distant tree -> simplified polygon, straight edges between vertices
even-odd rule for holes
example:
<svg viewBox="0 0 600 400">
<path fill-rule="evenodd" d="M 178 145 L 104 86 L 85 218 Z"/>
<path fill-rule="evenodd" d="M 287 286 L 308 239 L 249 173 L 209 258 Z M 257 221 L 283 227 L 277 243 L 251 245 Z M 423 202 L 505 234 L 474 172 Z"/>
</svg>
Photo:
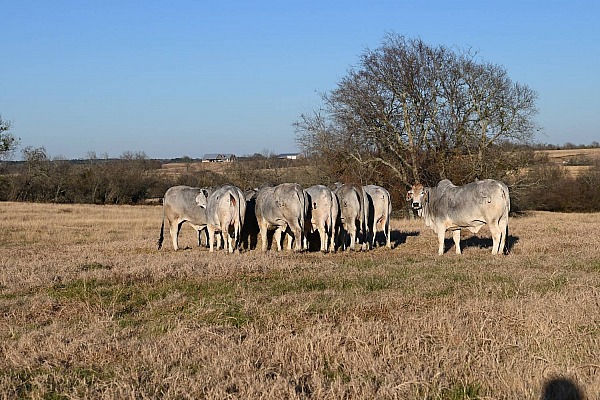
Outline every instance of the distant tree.
<svg viewBox="0 0 600 400">
<path fill-rule="evenodd" d="M 186 173 L 189 173 L 190 171 L 190 167 L 193 161 L 191 157 L 188 156 L 184 156 L 180 158 L 180 161 L 185 164 Z"/>
<path fill-rule="evenodd" d="M 485 177 L 497 177 L 503 173 L 500 168 L 518 169 L 502 161 L 503 153 L 499 150 L 506 143 L 526 143 L 532 138 L 536 128 L 533 117 L 537 112 L 535 105 L 536 93 L 526 86 L 512 81 L 503 67 L 479 61 L 476 54 L 462 50 L 454 51 L 442 46 L 429 46 L 421 40 L 390 34 L 379 48 L 366 51 L 360 58 L 358 67 L 351 69 L 332 91 L 323 95 L 324 108 L 304 115 L 295 123 L 297 143 L 306 154 L 318 157 L 327 165 L 342 174 L 352 173 L 359 180 L 390 179 L 408 186 L 416 180 L 433 182 L 441 178 L 459 178 L 462 182 Z M 460 168 L 460 173 L 453 172 L 452 168 Z"/>
<path fill-rule="evenodd" d="M 12 134 L 8 132 L 12 126 L 12 121 L 4 120 L 0 114 L 0 160 L 10 157 L 17 148 L 19 143 L 19 139 Z"/>
<path fill-rule="evenodd" d="M 48 201 L 50 197 L 49 193 L 52 192 L 50 181 L 50 162 L 45 148 L 41 147 L 35 148 L 31 146 L 27 146 L 22 151 L 22 156 L 25 162 L 23 171 L 18 175 L 13 184 L 13 191 L 11 195 L 11 199 L 21 201 Z"/>
<path fill-rule="evenodd" d="M 126 151 L 120 157 L 120 159 L 105 165 L 104 174 L 106 178 L 106 189 L 104 202 L 110 204 L 133 204 L 138 203 L 147 198 L 149 189 L 155 182 L 156 178 L 152 171 L 160 168 L 160 162 L 155 160 L 150 160 L 144 152 L 132 152 Z"/>
</svg>

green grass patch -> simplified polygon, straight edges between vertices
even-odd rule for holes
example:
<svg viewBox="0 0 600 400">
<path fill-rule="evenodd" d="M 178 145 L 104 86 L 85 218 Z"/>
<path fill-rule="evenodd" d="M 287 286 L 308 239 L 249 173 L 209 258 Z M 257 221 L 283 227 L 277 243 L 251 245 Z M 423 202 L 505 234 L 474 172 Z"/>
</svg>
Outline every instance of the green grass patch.
<svg viewBox="0 0 600 400">
<path fill-rule="evenodd" d="M 448 388 L 442 389 L 439 397 L 435 397 L 435 399 L 444 400 L 472 400 L 479 399 L 481 395 L 481 386 L 476 383 L 456 383 Z"/>
<path fill-rule="evenodd" d="M 600 273 L 600 260 L 592 260 L 588 262 L 586 262 L 579 268 L 585 272 L 594 273 Z"/>
<path fill-rule="evenodd" d="M 208 315 L 205 320 L 207 322 L 218 325 L 231 326 L 238 328 L 240 328 L 247 325 L 254 320 L 251 315 L 242 307 L 242 305 L 232 300 L 215 304 L 216 310 Z"/>
<path fill-rule="evenodd" d="M 228 282 L 216 281 L 198 283 L 186 280 L 165 280 L 153 282 L 130 279 L 124 282 L 111 280 L 89 279 L 79 279 L 69 282 L 56 284 L 48 289 L 49 296 L 57 301 L 68 301 L 86 304 L 87 308 L 99 313 L 103 313 L 118 321 L 121 327 L 133 327 L 138 326 L 150 320 L 156 320 L 163 327 L 157 331 L 163 331 L 172 325 L 165 322 L 188 312 L 201 299 L 213 303 L 221 303 L 233 296 L 234 285 Z M 169 296 L 173 297 L 172 301 L 154 306 L 164 300 Z M 235 315 L 235 311 L 227 311 L 233 318 L 242 319 Z"/>
<path fill-rule="evenodd" d="M 533 286 L 534 291 L 540 293 L 540 294 L 555 293 L 559 292 L 567 286 L 569 282 L 569 278 L 565 275 L 554 275 L 543 279 L 542 281 L 535 284 Z"/>
<path fill-rule="evenodd" d="M 50 369 L 46 367 L 22 369 L 0 369 L 0 381 L 10 382 L 10 386 L 4 386 L 2 394 L 6 398 L 22 399 L 27 398 L 60 399 L 73 398 L 62 393 L 76 393 L 77 388 L 92 387 L 103 381 L 109 381 L 114 378 L 114 374 L 109 371 L 98 370 L 91 367 L 72 367 L 65 368 Z M 44 383 L 40 388 L 40 382 Z"/>
</svg>

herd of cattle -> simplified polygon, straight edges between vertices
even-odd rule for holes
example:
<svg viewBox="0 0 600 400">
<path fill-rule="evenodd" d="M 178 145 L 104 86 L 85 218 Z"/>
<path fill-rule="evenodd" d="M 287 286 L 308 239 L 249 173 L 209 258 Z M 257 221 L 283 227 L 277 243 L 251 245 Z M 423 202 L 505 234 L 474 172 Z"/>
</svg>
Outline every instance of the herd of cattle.
<svg viewBox="0 0 600 400">
<path fill-rule="evenodd" d="M 230 253 L 238 249 L 255 249 L 260 235 L 262 251 L 268 250 L 271 238 L 278 251 L 282 249 L 282 244 L 287 236 L 287 248 L 299 251 L 309 249 L 312 243 L 318 241 L 321 252 L 332 252 L 337 250 L 354 249 L 357 245 L 364 249 L 372 249 L 376 244 L 375 238 L 378 232 L 383 232 L 386 247 L 391 248 L 390 228 L 391 202 L 389 191 L 377 185 L 356 186 L 337 183 L 333 189 L 323 185 L 315 185 L 305 189 L 295 183 L 285 183 L 275 186 L 266 186 L 244 192 L 239 188 L 229 184 L 214 188 L 209 187 L 199 188 L 179 185 L 169 188 L 163 197 L 163 216 L 158 243 L 158 250 L 163 246 L 165 220 L 167 221 L 174 249 L 178 250 L 178 236 L 183 223 L 187 221 L 198 233 L 198 245 L 202 245 L 202 233 L 205 232 L 205 242 L 211 252 L 223 246 Z M 438 236 L 440 256 L 444 251 L 444 237 L 447 230 L 452 230 L 456 251 L 460 255 L 460 230 L 466 228 L 475 233 L 486 223 L 489 227 L 493 241 L 492 255 L 504 253 L 508 228 L 508 216 L 510 209 L 510 200 L 507 186 L 503 182 L 487 179 L 473 182 L 463 186 L 455 186 L 448 180 L 443 180 L 435 187 L 426 187 L 417 183 L 408 191 L 406 199 Z"/>
</svg>

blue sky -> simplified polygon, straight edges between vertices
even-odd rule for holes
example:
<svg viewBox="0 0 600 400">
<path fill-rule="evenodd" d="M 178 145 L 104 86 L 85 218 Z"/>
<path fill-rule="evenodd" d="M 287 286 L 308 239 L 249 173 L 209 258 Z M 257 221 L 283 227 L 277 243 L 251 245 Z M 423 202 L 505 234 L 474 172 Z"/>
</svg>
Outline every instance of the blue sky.
<svg viewBox="0 0 600 400">
<path fill-rule="evenodd" d="M 320 94 L 332 90 L 365 50 L 379 48 L 387 32 L 419 38 L 430 44 L 475 49 L 483 60 L 505 67 L 511 79 L 527 85 L 539 93 L 537 123 L 544 128 L 536 137 L 536 142 L 588 144 L 600 140 L 600 30 L 598 1 L 433 1 L 168 1 L 1 1 L 0 115 L 13 122 L 12 133 L 21 138 L 22 146 L 45 147 L 50 157 L 83 158 L 91 151 L 114 158 L 125 152 L 144 151 L 150 158 L 200 157 L 205 153 L 225 152 L 240 155 L 268 152 L 292 152 L 297 150 L 293 125 L 300 115 L 321 106 Z"/>
</svg>

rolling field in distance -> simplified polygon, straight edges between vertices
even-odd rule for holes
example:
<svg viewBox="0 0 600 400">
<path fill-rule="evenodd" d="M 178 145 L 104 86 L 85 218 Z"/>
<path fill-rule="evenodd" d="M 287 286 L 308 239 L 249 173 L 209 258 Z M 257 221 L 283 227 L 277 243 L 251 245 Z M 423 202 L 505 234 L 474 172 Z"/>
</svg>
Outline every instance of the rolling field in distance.
<svg viewBox="0 0 600 400">
<path fill-rule="evenodd" d="M 510 219 L 510 255 L 492 257 L 490 232 L 484 227 L 477 236 L 463 233 L 463 256 L 456 255 L 448 233 L 445 255 L 438 257 L 436 235 L 419 220 L 392 220 L 392 251 L 382 247 L 368 252 L 308 253 L 246 251 L 230 255 L 222 251 L 212 254 L 196 245 L 195 231 L 184 224 L 179 244 L 187 249 L 174 252 L 167 235 L 162 251 L 155 250 L 162 216 L 161 206 L 111 206 L 5 203 L 0 206 L 0 398 L 91 399 L 133 398 L 166 399 L 291 399 L 542 399 L 548 383 L 579 392 L 588 399 L 600 399 L 600 214 L 563 214 L 534 212 Z"/>
</svg>

